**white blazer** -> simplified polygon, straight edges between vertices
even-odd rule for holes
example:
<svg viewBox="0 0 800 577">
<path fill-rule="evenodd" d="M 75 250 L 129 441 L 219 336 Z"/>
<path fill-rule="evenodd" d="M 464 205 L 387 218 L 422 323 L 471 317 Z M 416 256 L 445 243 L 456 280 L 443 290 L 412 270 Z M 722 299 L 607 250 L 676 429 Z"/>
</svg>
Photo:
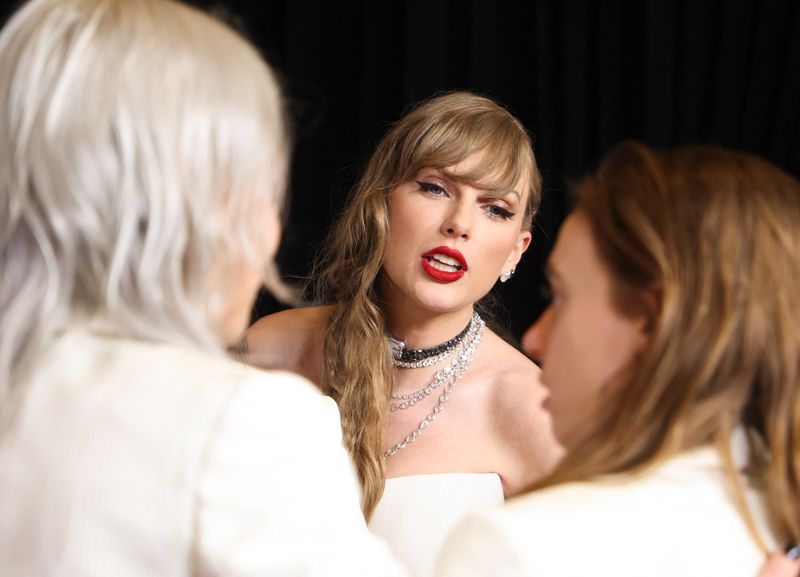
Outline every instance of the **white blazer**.
<svg viewBox="0 0 800 577">
<path fill-rule="evenodd" d="M 712 448 L 703 448 L 680 455 L 637 477 L 612 476 L 593 482 L 567 484 L 535 492 L 510 501 L 505 507 L 476 514 L 464 521 L 451 535 L 439 560 L 437 577 L 754 577 L 765 560 L 729 495 L 718 455 Z M 776 546 L 766 526 L 762 502 L 752 490 L 748 496 L 762 534 L 770 547 Z"/>
<path fill-rule="evenodd" d="M 342 445 L 338 411 L 333 402 L 300 377 L 287 373 L 263 372 L 215 355 L 170 345 L 130 340 L 87 330 L 70 331 L 44 356 L 31 378 L 20 386 L 20 402 L 14 418 L 0 431 L 0 574 L 11 577 L 180 577 L 191 575 L 252 576 L 398 576 L 404 574 L 384 543 L 369 534 L 359 508 L 359 492 L 350 461 Z"/>
</svg>

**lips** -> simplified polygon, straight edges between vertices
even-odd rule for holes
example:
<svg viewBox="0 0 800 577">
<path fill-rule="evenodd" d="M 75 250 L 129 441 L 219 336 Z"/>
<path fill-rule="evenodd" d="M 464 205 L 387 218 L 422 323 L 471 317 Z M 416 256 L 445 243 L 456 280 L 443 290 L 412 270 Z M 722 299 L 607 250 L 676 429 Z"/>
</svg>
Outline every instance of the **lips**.
<svg viewBox="0 0 800 577">
<path fill-rule="evenodd" d="M 466 260 L 459 250 L 444 246 L 440 246 L 427 252 L 421 256 L 421 262 L 423 270 L 430 278 L 439 282 L 446 283 L 454 282 L 463 277 L 468 268 Z"/>
</svg>

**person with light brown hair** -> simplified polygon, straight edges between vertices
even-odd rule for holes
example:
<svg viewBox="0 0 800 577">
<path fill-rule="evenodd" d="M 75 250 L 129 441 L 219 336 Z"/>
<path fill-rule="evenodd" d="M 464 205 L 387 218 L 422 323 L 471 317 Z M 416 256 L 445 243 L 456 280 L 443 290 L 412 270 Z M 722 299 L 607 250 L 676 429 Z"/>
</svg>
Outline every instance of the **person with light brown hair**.
<svg viewBox="0 0 800 577">
<path fill-rule="evenodd" d="M 33 0 L 22 5 L 0 32 L 0 572 L 5 576 L 112 577 L 267 576 L 405 576 L 386 545 L 370 534 L 360 510 L 358 482 L 343 444 L 336 405 L 298 375 L 261 371 L 229 359 L 227 348 L 241 339 L 259 285 L 281 290 L 273 259 L 277 247 L 289 152 L 283 101 L 274 73 L 253 47 L 222 23 L 193 8 L 167 0 Z"/>
<path fill-rule="evenodd" d="M 391 127 L 376 148 L 341 217 L 331 231 L 316 271 L 318 306 L 286 311 L 260 319 L 247 331 L 247 360 L 258 366 L 298 371 L 316 383 L 339 404 L 345 441 L 357 468 L 362 486 L 362 508 L 374 531 L 384 536 L 416 575 L 427 575 L 446 532 L 468 510 L 514 495 L 546 473 L 561 454 L 544 409 L 538 367 L 484 325 L 478 309 L 495 282 L 508 280 L 531 240 L 530 227 L 540 201 L 540 179 L 528 133 L 515 117 L 493 100 L 466 92 L 454 92 L 423 101 Z"/>
<path fill-rule="evenodd" d="M 800 538 L 800 184 L 785 172 L 754 156 L 713 146 L 689 146 L 659 152 L 631 141 L 613 148 L 595 173 L 580 182 L 577 209 L 564 223 L 547 265 L 554 301 L 522 341 L 527 351 L 540 359 L 555 433 L 567 451 L 553 472 L 532 485 L 529 492 L 502 508 L 474 515 L 457 528 L 441 556 L 438 575 L 512 577 L 598 575 L 618 576 L 752 577 L 768 554 Z M 790 560 L 782 557 L 764 571 L 792 571 Z"/>
</svg>

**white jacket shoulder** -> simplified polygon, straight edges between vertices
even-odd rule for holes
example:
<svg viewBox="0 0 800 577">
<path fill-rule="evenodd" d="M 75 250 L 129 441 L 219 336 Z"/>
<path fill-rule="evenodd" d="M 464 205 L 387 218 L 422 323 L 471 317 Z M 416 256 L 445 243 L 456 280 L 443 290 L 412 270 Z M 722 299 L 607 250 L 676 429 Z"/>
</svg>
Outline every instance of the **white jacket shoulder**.
<svg viewBox="0 0 800 577">
<path fill-rule="evenodd" d="M 469 576 L 516 577 L 529 576 L 568 577 L 589 575 L 624 577 L 637 577 L 644 574 L 659 577 L 725 575 L 729 577 L 751 577 L 756 574 L 764 558 L 730 496 L 713 449 L 702 449 L 676 458 L 640 476 L 607 478 L 593 482 L 567 484 L 528 494 L 511 501 L 503 508 L 473 515 L 455 530 L 443 552 L 437 577 Z M 757 518 L 762 518 L 757 494 L 751 494 Z M 766 525 L 761 526 L 767 536 Z"/>
</svg>

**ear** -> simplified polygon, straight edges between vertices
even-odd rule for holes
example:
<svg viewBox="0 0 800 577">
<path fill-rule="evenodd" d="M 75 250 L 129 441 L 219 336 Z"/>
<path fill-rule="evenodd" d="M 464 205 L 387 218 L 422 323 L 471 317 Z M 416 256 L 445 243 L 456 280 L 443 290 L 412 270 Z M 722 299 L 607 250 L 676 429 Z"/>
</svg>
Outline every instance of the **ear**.
<svg viewBox="0 0 800 577">
<path fill-rule="evenodd" d="M 528 231 L 522 231 L 519 235 L 516 244 L 506 260 L 503 269 L 505 270 L 509 270 L 516 267 L 524 253 L 530 245 L 532 237 L 531 233 Z"/>
</svg>

